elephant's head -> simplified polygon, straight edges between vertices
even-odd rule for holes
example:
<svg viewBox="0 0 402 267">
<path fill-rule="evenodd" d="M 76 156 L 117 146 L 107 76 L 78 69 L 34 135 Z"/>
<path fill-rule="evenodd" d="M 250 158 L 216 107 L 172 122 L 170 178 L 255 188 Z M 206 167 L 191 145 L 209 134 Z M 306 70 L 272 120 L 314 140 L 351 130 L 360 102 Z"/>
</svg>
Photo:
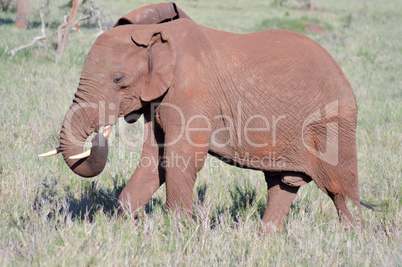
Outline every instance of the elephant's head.
<svg viewBox="0 0 402 267">
<path fill-rule="evenodd" d="M 153 100 L 161 97 L 170 87 L 172 83 L 175 60 L 175 56 L 171 40 L 166 32 L 158 30 L 159 25 L 146 26 L 124 25 L 107 31 L 98 37 L 88 54 L 86 58 L 75 97 L 62 123 L 60 134 L 60 145 L 57 152 L 62 152 L 65 161 L 72 171 L 83 177 L 92 177 L 98 175 L 103 169 L 106 163 L 108 150 L 107 145 L 106 133 L 96 135 L 92 142 L 92 150 L 88 153 L 82 154 L 85 140 L 94 132 L 99 132 L 100 127 L 104 126 L 108 128 L 117 122 L 118 117 L 126 116 L 134 112 L 140 113 L 143 107 Z"/>
<path fill-rule="evenodd" d="M 126 122 L 134 122 L 133 118 L 141 114 L 143 106 L 164 94 L 170 86 L 173 75 L 174 55 L 170 41 L 166 33 L 144 29 L 134 34 L 132 26 L 126 24 L 159 24 L 182 18 L 190 19 L 184 12 L 173 3 L 162 3 L 147 6 L 137 9 L 119 19 L 112 30 L 104 33 L 98 38 L 88 54 L 82 71 L 78 89 L 72 104 L 63 121 L 60 133 L 60 145 L 57 149 L 39 156 L 49 156 L 62 152 L 65 161 L 72 171 L 83 177 L 92 177 L 101 173 L 106 163 L 108 150 L 107 139 L 112 125 L 116 123 L 118 117 L 125 116 Z M 102 134 L 96 135 L 92 142 L 92 149 L 82 154 L 84 141 L 94 132 L 98 132 L 102 126 L 107 126 Z"/>
</svg>

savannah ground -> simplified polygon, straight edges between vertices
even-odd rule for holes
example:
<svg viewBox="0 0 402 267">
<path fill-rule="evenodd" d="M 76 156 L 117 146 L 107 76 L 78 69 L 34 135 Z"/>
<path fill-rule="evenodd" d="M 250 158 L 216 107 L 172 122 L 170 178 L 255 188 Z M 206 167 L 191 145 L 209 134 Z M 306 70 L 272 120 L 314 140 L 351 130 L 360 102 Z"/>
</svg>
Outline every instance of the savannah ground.
<svg viewBox="0 0 402 267">
<path fill-rule="evenodd" d="M 270 0 L 238 1 L 219 0 L 177 1 L 178 5 L 199 24 L 222 30 L 243 33 L 274 28 L 283 28 L 303 32 L 326 48 L 345 72 L 356 94 L 359 110 L 357 131 L 360 189 L 362 201 L 379 204 L 378 211 L 363 209 L 364 231 L 359 228 L 347 231 L 340 225 L 332 202 L 313 182 L 300 189 L 287 220 L 287 231 L 273 236 L 262 235 L 257 232 L 267 199 L 266 185 L 262 173 L 230 167 L 211 158 L 199 174 L 194 191 L 194 220 L 183 224 L 165 210 L 165 187 L 160 188 L 148 204 L 145 217 L 139 220 L 119 218 L 116 214 L 117 196 L 133 172 L 141 154 L 142 124 L 126 125 L 123 120 L 113 129 L 109 151 L 109 160 L 102 174 L 92 179 L 80 178 L 70 171 L 60 155 L 43 159 L 36 156 L 57 146 L 61 122 L 73 98 L 85 57 L 100 30 L 95 27 L 81 27 L 81 33 L 72 32 L 66 52 L 57 64 L 50 38 L 48 51 L 38 45 L 18 52 L 14 58 L 6 53 L 12 49 L 27 43 L 40 34 L 40 21 L 38 10 L 42 1 L 31 1 L 30 25 L 26 31 L 13 28 L 15 13 L 0 12 L 0 150 L 0 265 L 7 265 L 280 265 L 310 265 L 397 266 L 402 264 L 402 185 L 401 181 L 402 82 L 401 77 L 402 55 L 402 4 L 399 0 L 379 1 L 315 1 L 316 11 L 300 10 L 301 2 L 293 0 L 285 1 L 285 6 L 279 6 Z M 104 21 L 113 24 L 119 17 L 134 9 L 157 1 L 120 1 L 96 1 L 108 17 Z M 56 0 L 51 2 L 50 11 L 46 17 L 48 36 L 55 32 L 67 10 L 58 8 L 67 1 Z M 306 31 L 311 25 L 324 30 L 320 34 Z"/>
</svg>

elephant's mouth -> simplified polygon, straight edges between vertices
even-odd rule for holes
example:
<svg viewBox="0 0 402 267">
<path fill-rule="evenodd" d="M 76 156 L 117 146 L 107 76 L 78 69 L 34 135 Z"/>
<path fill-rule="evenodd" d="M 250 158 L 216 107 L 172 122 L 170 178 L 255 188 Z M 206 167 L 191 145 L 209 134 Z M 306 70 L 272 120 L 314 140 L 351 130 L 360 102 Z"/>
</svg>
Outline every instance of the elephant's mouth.
<svg viewBox="0 0 402 267">
<path fill-rule="evenodd" d="M 85 152 L 72 156 L 68 157 L 71 159 L 83 159 L 89 157 L 91 154 L 91 149 L 90 149 Z M 58 147 L 55 149 L 50 151 L 39 155 L 39 157 L 47 157 L 55 155 L 63 151 L 60 149 L 62 148 Z M 112 128 L 112 126 L 110 125 L 106 125 L 108 126 L 105 126 L 103 131 L 102 134 L 106 139 L 108 139 L 110 135 Z"/>
<path fill-rule="evenodd" d="M 144 108 L 140 108 L 140 109 L 133 111 L 128 114 L 124 116 L 124 119 L 126 122 L 131 124 L 136 122 L 141 116 L 144 112 Z"/>
</svg>

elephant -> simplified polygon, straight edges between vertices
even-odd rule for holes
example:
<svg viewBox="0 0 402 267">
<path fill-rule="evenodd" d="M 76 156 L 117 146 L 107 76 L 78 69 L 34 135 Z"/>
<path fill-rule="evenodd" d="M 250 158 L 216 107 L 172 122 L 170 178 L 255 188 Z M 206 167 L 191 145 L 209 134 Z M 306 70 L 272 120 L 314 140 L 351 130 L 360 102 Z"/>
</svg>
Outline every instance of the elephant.
<svg viewBox="0 0 402 267">
<path fill-rule="evenodd" d="M 348 79 L 332 57 L 323 47 L 303 34 L 277 29 L 245 34 L 237 34 L 220 31 L 199 25 L 171 2 L 140 8 L 119 19 L 115 26 L 98 37 L 87 55 L 74 99 L 62 123 L 60 134 L 60 145 L 54 153 L 61 152 L 67 164 L 73 172 L 83 177 L 93 177 L 101 173 L 107 161 L 108 145 L 107 136 L 119 117 L 124 117 L 127 122 L 135 123 L 139 116 L 144 116 L 144 138 L 141 160 L 119 197 L 119 213 L 124 214 L 140 212 L 161 184 L 166 184 L 166 207 L 179 215 L 191 216 L 193 190 L 197 175 L 204 165 L 208 154 L 235 166 L 264 172 L 269 196 L 261 225 L 267 233 L 285 229 L 285 219 L 300 187 L 312 181 L 333 201 L 340 220 L 355 226 L 354 217 L 347 208 L 346 199 L 350 200 L 361 210 L 359 191 L 356 142 L 357 102 Z M 90 150 L 83 153 L 83 143 L 92 133 L 97 133 Z"/>
</svg>

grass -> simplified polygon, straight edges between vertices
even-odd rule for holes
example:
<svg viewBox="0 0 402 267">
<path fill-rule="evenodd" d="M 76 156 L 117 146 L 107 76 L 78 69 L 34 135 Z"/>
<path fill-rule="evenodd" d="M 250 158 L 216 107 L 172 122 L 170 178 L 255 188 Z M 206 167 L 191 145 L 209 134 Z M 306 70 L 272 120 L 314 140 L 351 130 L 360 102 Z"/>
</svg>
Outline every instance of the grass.
<svg viewBox="0 0 402 267">
<path fill-rule="evenodd" d="M 97 28 L 83 27 L 81 33 L 72 33 L 67 51 L 59 62 L 55 63 L 54 49 L 50 44 L 47 53 L 43 47 L 34 46 L 19 52 L 12 58 L 5 52 L 28 42 L 40 34 L 38 9 L 41 2 L 31 1 L 31 26 L 25 31 L 15 29 L 12 24 L 15 14 L 0 13 L 0 105 L 3 110 L 0 115 L 0 265 L 271 265 L 379 265 L 396 266 L 402 263 L 402 197 L 401 175 L 402 87 L 401 76 L 402 54 L 401 1 L 314 1 L 319 11 L 311 12 L 300 10 L 300 2 L 288 0 L 282 8 L 266 0 L 177 1 L 178 5 L 198 23 L 217 29 L 241 33 L 273 28 L 285 28 L 305 33 L 325 47 L 339 63 L 354 88 L 359 108 L 357 134 L 359 165 L 360 191 L 363 200 L 379 204 L 381 211 L 362 210 L 366 228 L 362 234 L 359 229 L 347 231 L 338 222 L 332 202 L 312 183 L 301 188 L 287 219 L 287 232 L 268 237 L 258 233 L 259 220 L 264 210 L 267 195 L 265 182 L 261 173 L 215 164 L 215 159 L 210 158 L 198 177 L 194 192 L 194 221 L 186 222 L 180 221 L 165 210 L 165 190 L 163 186 L 146 206 L 147 214 L 139 220 L 118 218 L 116 214 L 116 198 L 133 172 L 140 156 L 141 145 L 131 150 L 121 150 L 124 139 L 141 144 L 142 127 L 140 123 L 128 126 L 121 122 L 113 133 L 108 165 L 100 177 L 85 179 L 76 176 L 68 168 L 60 156 L 40 160 L 36 155 L 57 146 L 60 124 L 73 98 L 85 57 L 98 33 Z M 96 1 L 109 17 L 115 20 L 132 9 L 149 4 L 149 1 L 103 1 Z M 47 22 L 51 24 L 48 33 L 55 30 L 63 15 L 58 7 L 64 1 L 52 1 L 53 5 Z M 306 31 L 306 21 L 325 26 L 325 32 L 319 33 Z"/>
</svg>

